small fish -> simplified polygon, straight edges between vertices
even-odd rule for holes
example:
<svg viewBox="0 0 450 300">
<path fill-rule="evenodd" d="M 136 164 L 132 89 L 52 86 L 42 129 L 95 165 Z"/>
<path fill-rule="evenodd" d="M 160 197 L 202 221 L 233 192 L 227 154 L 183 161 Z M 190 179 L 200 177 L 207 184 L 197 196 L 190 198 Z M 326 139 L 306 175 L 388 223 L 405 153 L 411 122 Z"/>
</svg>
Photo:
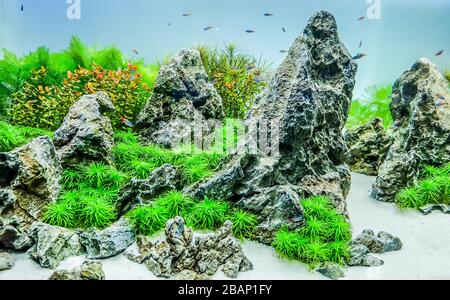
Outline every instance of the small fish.
<svg viewBox="0 0 450 300">
<path fill-rule="evenodd" d="M 435 55 L 436 57 L 442 55 L 444 51 L 445 50 L 442 50 L 438 51 Z"/>
<path fill-rule="evenodd" d="M 274 16 L 274 14 L 272 13 L 265 13 L 264 16 Z"/>
<path fill-rule="evenodd" d="M 24 11 L 24 5 L 22 3 L 21 7 L 21 11 Z"/>
<path fill-rule="evenodd" d="M 248 33 L 254 33 L 257 31 L 249 29 L 244 32 Z"/>
<path fill-rule="evenodd" d="M 289 221 L 291 223 L 300 223 L 304 220 L 303 219 L 302 217 L 297 217 L 293 218 L 290 218 Z"/>
<path fill-rule="evenodd" d="M 282 31 L 285 32 L 286 32 L 286 30 L 283 26 L 282 28 Z"/>
<path fill-rule="evenodd" d="M 359 21 L 366 19 L 365 18 L 365 16 L 362 16 L 357 19 Z"/>
<path fill-rule="evenodd" d="M 352 58 L 353 60 L 357 60 L 362 58 L 368 55 L 362 53 L 358 53 L 353 57 Z"/>
<path fill-rule="evenodd" d="M 445 97 L 439 94 L 435 95 L 439 98 L 438 99 L 442 100 L 446 100 Z"/>
<path fill-rule="evenodd" d="M 168 26 L 171 26 L 173 24 L 170 22 L 169 21 Z"/>
<path fill-rule="evenodd" d="M 285 50 L 279 50 L 280 53 L 287 53 L 289 51 Z"/>
<path fill-rule="evenodd" d="M 126 117 L 121 117 L 121 123 L 129 127 L 134 127 L 134 124 L 130 121 L 125 118 Z"/>
<path fill-rule="evenodd" d="M 212 26 L 206 26 L 206 27 L 202 29 L 205 31 L 207 31 L 213 29 L 211 28 L 215 28 Z"/>
<path fill-rule="evenodd" d="M 363 43 L 362 39 L 359 44 L 359 48 L 361 48 Z"/>
<path fill-rule="evenodd" d="M 138 55 L 140 53 L 135 49 L 132 50 L 135 55 Z"/>
<path fill-rule="evenodd" d="M 185 13 L 181 15 L 184 17 L 191 16 L 192 16 L 192 13 Z"/>
<path fill-rule="evenodd" d="M 134 75 L 132 75 L 129 80 L 132 81 L 136 79 L 136 76 Z"/>
</svg>

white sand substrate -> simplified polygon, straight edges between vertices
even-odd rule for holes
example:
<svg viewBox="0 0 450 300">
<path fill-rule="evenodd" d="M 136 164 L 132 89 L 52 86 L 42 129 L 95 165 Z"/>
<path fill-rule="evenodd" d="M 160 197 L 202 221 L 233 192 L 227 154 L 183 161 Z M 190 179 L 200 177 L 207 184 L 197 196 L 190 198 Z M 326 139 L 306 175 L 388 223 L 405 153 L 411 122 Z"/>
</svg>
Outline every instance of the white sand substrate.
<svg viewBox="0 0 450 300">
<path fill-rule="evenodd" d="M 377 202 L 368 196 L 369 190 L 374 178 L 353 173 L 352 186 L 348 199 L 348 208 L 355 236 L 365 229 L 373 229 L 376 233 L 383 230 L 400 237 L 403 243 L 403 247 L 401 251 L 377 255 L 386 262 L 383 266 L 374 268 L 358 267 L 349 268 L 345 279 L 369 280 L 400 279 L 450 279 L 450 216 L 436 211 L 426 217 L 415 210 L 401 211 L 393 204 Z M 243 246 L 246 254 L 254 265 L 254 271 L 240 273 L 238 279 L 243 280 L 249 279 L 258 280 L 296 280 L 300 279 L 311 280 L 327 279 L 320 274 L 309 270 L 307 265 L 297 262 L 285 261 L 278 258 L 274 250 L 270 247 L 253 242 L 246 242 Z M 107 280 L 146 280 L 157 279 L 145 266 L 131 262 L 122 255 L 102 261 Z M 0 280 L 32 279 L 37 280 L 47 279 L 53 271 L 40 268 L 38 264 L 30 260 L 25 254 L 16 255 L 15 267 L 11 270 L 0 272 Z M 81 264 L 83 257 L 74 257 L 64 261 L 59 268 L 65 268 Z M 220 271 L 212 279 L 227 279 Z"/>
</svg>

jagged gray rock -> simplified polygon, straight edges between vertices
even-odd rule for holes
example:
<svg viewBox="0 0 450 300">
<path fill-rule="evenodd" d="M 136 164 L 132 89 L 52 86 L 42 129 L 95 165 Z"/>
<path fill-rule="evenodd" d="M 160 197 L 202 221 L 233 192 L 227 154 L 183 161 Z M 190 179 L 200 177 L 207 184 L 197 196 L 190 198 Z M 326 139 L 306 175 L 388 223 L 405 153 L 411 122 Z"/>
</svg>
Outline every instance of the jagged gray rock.
<svg viewBox="0 0 450 300">
<path fill-rule="evenodd" d="M 143 180 L 134 178 L 126 185 L 120 191 L 116 206 L 116 209 L 119 215 L 123 215 L 137 205 L 146 204 L 153 200 L 158 196 L 166 192 L 179 189 L 181 181 L 180 174 L 174 166 L 166 164 L 154 170 L 150 175 L 148 179 Z"/>
<path fill-rule="evenodd" d="M 383 253 L 393 251 L 399 251 L 402 247 L 402 243 L 400 239 L 386 232 L 382 231 L 377 235 L 371 230 L 365 230 L 351 243 L 354 245 L 363 245 L 367 247 L 371 253 Z"/>
<path fill-rule="evenodd" d="M 71 107 L 61 126 L 55 133 L 53 142 L 62 160 L 64 166 L 72 167 L 76 167 L 85 162 L 99 161 L 112 162 L 112 149 L 114 145 L 113 132 L 112 126 L 110 120 L 104 114 L 115 110 L 113 103 L 106 93 L 101 92 L 91 95 L 84 95 Z"/>
<path fill-rule="evenodd" d="M 199 236 L 195 236 L 191 228 L 186 227 L 184 221 L 181 217 L 177 217 L 168 221 L 166 225 L 165 234 L 166 238 L 152 242 L 147 238 L 138 240 L 137 247 L 133 245 L 131 250 L 127 250 L 126 257 L 136 262 L 143 262 L 152 273 L 156 276 L 169 278 L 173 276 L 182 277 L 187 277 L 200 280 L 206 279 L 215 274 L 220 268 L 229 278 L 236 278 L 239 272 L 244 272 L 252 269 L 253 265 L 244 254 L 240 242 L 232 234 L 232 223 L 228 221 L 216 233 Z"/>
<path fill-rule="evenodd" d="M 29 256 L 44 268 L 55 268 L 65 259 L 69 257 L 81 255 L 83 252 L 82 246 L 80 242 L 78 234 L 74 231 L 63 228 L 53 226 L 40 222 L 36 222 L 31 225 L 29 233 L 30 238 L 34 241 L 34 245 L 28 252 Z"/>
<path fill-rule="evenodd" d="M 346 264 L 349 266 L 358 266 L 373 267 L 380 266 L 384 264 L 384 261 L 372 255 L 370 255 L 370 251 L 365 245 L 359 244 L 352 244 L 350 248 L 350 257 Z"/>
<path fill-rule="evenodd" d="M 338 210 L 345 215 L 347 214 L 345 200 L 350 188 L 350 171 L 345 163 L 348 153 L 342 134 L 348 115 L 357 67 L 347 50 L 340 40 L 335 19 L 329 12 L 320 11 L 312 17 L 303 33 L 293 44 L 286 59 L 274 75 L 267 89 L 256 100 L 246 119 L 247 133 L 246 139 L 247 145 L 264 143 L 260 137 L 267 135 L 269 140 L 268 147 L 261 147 L 256 151 L 243 151 L 244 145 L 216 175 L 183 191 L 197 198 L 207 197 L 231 200 L 235 204 L 259 215 L 259 225 L 256 230 L 256 240 L 266 243 L 271 243 L 274 233 L 285 224 L 294 229 L 300 227 L 303 214 L 300 204 L 300 196 L 325 195 L 329 196 Z M 254 139 L 259 136 L 259 143 Z M 294 223 L 289 220 L 300 220 Z M 269 127 L 266 132 L 263 128 Z"/>
<path fill-rule="evenodd" d="M 141 235 L 138 235 L 136 239 L 136 243 L 133 244 L 124 252 L 124 256 L 130 260 L 137 263 L 142 264 L 150 255 L 150 250 L 154 245 L 154 243 L 149 237 Z"/>
<path fill-rule="evenodd" d="M 67 280 L 89 280 L 94 281 L 101 280 L 105 280 L 105 274 L 102 268 L 102 263 L 97 261 L 92 261 L 86 260 L 88 261 L 83 262 L 81 266 L 66 270 L 56 270 L 51 276 L 48 280 L 56 280 L 60 281 Z"/>
<path fill-rule="evenodd" d="M 437 210 L 445 214 L 450 214 L 450 205 L 444 204 L 429 204 L 419 209 L 424 215 L 428 215 Z"/>
<path fill-rule="evenodd" d="M 4 252 L 0 252 L 0 271 L 8 270 L 12 268 L 15 264 L 15 261 L 14 256 L 8 253 Z"/>
<path fill-rule="evenodd" d="M 100 230 L 93 228 L 83 231 L 79 233 L 81 244 L 85 247 L 88 259 L 105 259 L 119 254 L 127 249 L 136 239 L 134 231 L 129 221 L 125 218 L 121 218 L 121 219 L 106 229 Z"/>
<path fill-rule="evenodd" d="M 396 81 L 393 87 L 391 110 L 394 121 L 392 130 L 393 142 L 388 152 L 386 159 L 380 168 L 378 176 L 371 193 L 372 197 L 380 201 L 393 202 L 397 193 L 403 188 L 415 184 L 419 176 L 420 168 L 424 165 L 440 166 L 450 161 L 450 92 L 448 88 L 448 83 L 436 66 L 426 58 L 422 58 L 417 62 Z"/>
<path fill-rule="evenodd" d="M 367 124 L 353 129 L 347 130 L 344 135 L 345 141 L 349 149 L 350 155 L 349 165 L 354 172 L 363 174 L 365 175 L 374 176 L 378 175 L 378 170 L 385 158 L 391 142 L 387 132 L 383 126 L 382 119 L 376 118 Z"/>
<path fill-rule="evenodd" d="M 345 273 L 339 265 L 332 263 L 324 263 L 317 269 L 315 270 L 324 276 L 332 280 L 338 280 L 345 277 Z"/>
<path fill-rule="evenodd" d="M 41 137 L 33 139 L 30 143 L 8 153 L 0 153 L 0 248 L 5 248 L 20 251 L 24 250 L 30 246 L 30 241 L 25 235 L 30 225 L 41 218 L 45 207 L 49 204 L 55 202 L 60 192 L 60 187 L 59 182 L 62 172 L 62 168 L 60 159 L 50 138 L 46 137 Z"/>
<path fill-rule="evenodd" d="M 203 65 L 200 54 L 197 50 L 182 50 L 166 64 L 162 66 L 159 72 L 151 99 L 147 103 L 143 110 L 139 115 L 135 126 L 140 132 L 141 137 L 144 141 L 166 147 L 174 147 L 184 139 L 190 140 L 192 131 L 200 129 L 199 134 L 210 132 L 207 119 L 220 119 L 224 117 L 221 98 L 210 81 Z"/>
</svg>

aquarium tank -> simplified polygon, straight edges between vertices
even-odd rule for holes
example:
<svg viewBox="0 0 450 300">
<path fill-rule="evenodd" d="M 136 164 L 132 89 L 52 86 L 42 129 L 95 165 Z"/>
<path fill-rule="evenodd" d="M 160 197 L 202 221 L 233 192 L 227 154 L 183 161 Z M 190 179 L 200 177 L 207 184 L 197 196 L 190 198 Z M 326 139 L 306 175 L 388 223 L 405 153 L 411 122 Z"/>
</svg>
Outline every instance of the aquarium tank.
<svg viewBox="0 0 450 300">
<path fill-rule="evenodd" d="M 450 0 L 263 0 L 130 0 L 0 0 L 0 280 L 157 280 L 178 295 L 276 295 L 278 280 L 323 280 L 450 279 L 450 257 Z M 226 282 L 229 278 L 250 281 L 273 280 L 273 284 L 235 285 L 224 284 L 216 290 L 205 282 Z M 202 281 L 205 285 L 188 285 L 191 280 Z"/>
</svg>

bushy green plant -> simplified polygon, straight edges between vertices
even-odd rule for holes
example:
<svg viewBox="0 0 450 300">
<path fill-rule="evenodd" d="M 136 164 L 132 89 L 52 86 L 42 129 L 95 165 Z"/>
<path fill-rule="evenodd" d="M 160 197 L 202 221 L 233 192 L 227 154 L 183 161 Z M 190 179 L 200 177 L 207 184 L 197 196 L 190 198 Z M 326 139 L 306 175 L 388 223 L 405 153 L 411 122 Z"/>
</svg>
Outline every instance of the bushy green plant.
<svg viewBox="0 0 450 300">
<path fill-rule="evenodd" d="M 347 123 L 347 128 L 352 128 L 367 124 L 370 121 L 375 118 L 382 118 L 384 127 L 387 128 L 391 125 L 393 121 L 390 109 L 390 105 L 391 101 L 390 96 L 392 93 L 392 85 L 386 86 L 372 86 L 366 89 L 366 95 L 364 99 L 358 100 L 354 100 L 352 103 Z"/>
<path fill-rule="evenodd" d="M 149 204 L 151 205 L 146 205 L 135 208 L 128 213 L 127 217 L 131 222 L 137 233 L 138 233 L 150 236 L 162 229 L 163 229 L 168 218 L 166 209 L 162 206 Z"/>
<path fill-rule="evenodd" d="M 97 228 L 102 229 L 112 224 L 116 217 L 115 213 L 115 209 L 114 205 L 107 201 L 103 198 L 88 196 L 84 196 L 81 200 L 80 218 L 81 224 L 83 224 L 84 228 Z"/>
<path fill-rule="evenodd" d="M 196 229 L 203 230 L 212 230 L 216 229 L 222 225 L 226 217 L 229 210 L 229 205 L 225 202 L 215 200 L 211 200 L 207 196 L 203 201 L 196 203 L 192 208 L 187 217 L 187 221 L 189 225 Z"/>
<path fill-rule="evenodd" d="M 194 204 L 194 201 L 190 197 L 186 196 L 179 192 L 173 191 L 162 196 L 155 200 L 155 203 L 159 206 L 165 209 L 168 218 L 173 218 L 177 216 L 186 216 Z"/>
<path fill-rule="evenodd" d="M 83 176 L 80 171 L 72 169 L 65 169 L 63 172 L 62 177 L 60 182 L 62 186 L 65 190 L 69 190 L 76 189 L 83 179 Z"/>
<path fill-rule="evenodd" d="M 70 201 L 69 198 L 49 205 L 43 215 L 43 221 L 51 225 L 67 228 L 76 228 L 77 224 L 77 207 L 76 202 Z"/>
<path fill-rule="evenodd" d="M 249 238 L 254 238 L 254 230 L 258 223 L 256 215 L 249 213 L 239 209 L 232 213 L 230 219 L 233 223 L 233 232 L 234 236 L 240 239 Z"/>
<path fill-rule="evenodd" d="M 115 142 L 116 143 L 132 144 L 136 144 L 138 143 L 138 139 L 137 135 L 130 130 L 121 130 L 123 131 L 117 130 L 119 131 L 116 131 L 114 136 Z"/>
<path fill-rule="evenodd" d="M 264 80 L 266 69 L 266 63 L 251 56 L 241 53 L 234 44 L 229 44 L 223 49 L 214 49 L 204 46 L 198 47 L 205 69 L 223 100 L 224 111 L 227 117 L 234 118 L 243 118 L 252 105 L 256 95 L 262 91 L 266 84 Z"/>
<path fill-rule="evenodd" d="M 295 231 L 289 231 L 286 227 L 277 232 L 274 239 L 273 246 L 277 252 L 282 258 L 298 260 L 306 263 L 313 267 L 323 262 L 334 262 L 342 265 L 349 258 L 349 246 L 351 239 L 351 228 L 347 220 L 334 209 L 329 198 L 322 196 L 315 196 L 304 200 L 301 203 L 304 210 L 305 222 L 301 228 Z"/>
<path fill-rule="evenodd" d="M 52 137 L 52 133 L 47 131 L 38 129 L 20 126 L 13 126 L 5 122 L 0 121 L 0 152 L 8 152 L 27 143 L 32 139 L 41 136 L 47 136 Z"/>
</svg>

